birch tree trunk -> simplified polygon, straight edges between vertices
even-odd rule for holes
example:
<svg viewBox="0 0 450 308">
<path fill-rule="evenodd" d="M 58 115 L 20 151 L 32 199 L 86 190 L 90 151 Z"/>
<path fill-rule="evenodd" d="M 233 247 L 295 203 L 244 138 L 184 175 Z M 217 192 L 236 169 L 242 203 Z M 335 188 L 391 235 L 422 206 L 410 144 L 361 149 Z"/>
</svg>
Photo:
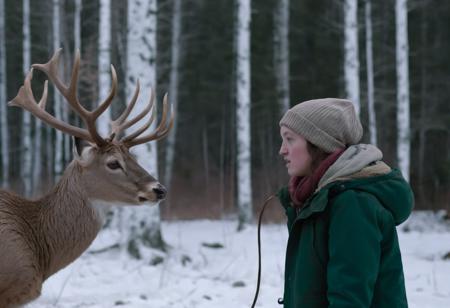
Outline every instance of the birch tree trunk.
<svg viewBox="0 0 450 308">
<path fill-rule="evenodd" d="M 5 7 L 4 0 L 0 0 L 0 119 L 1 141 L 1 148 L 2 170 L 2 187 L 5 188 L 9 187 L 9 144 L 7 108 L 6 101 L 6 58 L 5 35 Z"/>
<path fill-rule="evenodd" d="M 276 82 L 277 94 L 280 106 L 281 114 L 283 114 L 290 108 L 290 83 L 289 60 L 289 0 L 279 0 L 277 4 L 274 18 L 275 22 L 274 29 L 274 59 L 276 78 Z"/>
<path fill-rule="evenodd" d="M 81 18 L 82 4 L 82 0 L 75 0 L 74 21 L 74 45 L 75 51 L 79 49 L 81 53 Z"/>
<path fill-rule="evenodd" d="M 368 107 L 369 123 L 370 143 L 377 146 L 377 135 L 376 118 L 376 114 L 374 106 L 374 79 L 373 56 L 373 44 L 371 8 L 371 0 L 366 0 L 365 5 L 365 13 L 366 35 L 366 54 L 367 76 L 367 93 Z"/>
<path fill-rule="evenodd" d="M 156 81 L 156 54 L 157 0 L 144 1 L 140 0 L 129 0 L 128 5 L 128 32 L 127 39 L 128 49 L 127 58 L 127 79 L 126 89 L 127 97 L 131 98 L 135 88 L 138 78 L 141 85 L 141 95 L 130 117 L 131 118 L 144 108 L 150 97 L 150 88 L 155 89 Z M 137 258 L 142 257 L 142 245 L 159 249 L 164 250 L 165 246 L 161 232 L 160 213 L 159 205 L 151 207 L 124 207 L 122 210 L 122 222 L 123 230 L 128 251 L 131 255 Z M 148 143 L 137 146 L 132 149 L 137 158 L 138 162 L 152 175 L 158 179 L 157 158 L 157 150 L 156 143 Z M 142 126 L 146 119 L 142 119 L 135 127 Z M 151 129 L 156 126 L 153 124 Z"/>
<path fill-rule="evenodd" d="M 172 30 L 171 43 L 171 62 L 169 88 L 169 99 L 175 113 L 177 112 L 178 100 L 179 74 L 179 66 L 181 47 L 181 43 L 180 39 L 181 33 L 181 25 L 182 21 L 181 16 L 181 0 L 173 0 Z M 171 183 L 175 149 L 177 126 L 177 122 L 176 117 L 172 130 L 169 134 L 167 139 L 166 152 L 165 174 L 164 179 L 166 187 L 169 189 Z"/>
<path fill-rule="evenodd" d="M 41 186 L 41 182 L 40 180 L 42 176 L 42 121 L 36 117 L 34 120 L 34 145 L 33 158 L 32 181 L 34 189 L 34 193 L 40 190 Z M 50 143 L 50 140 L 47 141 Z"/>
<path fill-rule="evenodd" d="M 426 156 L 426 140 L 427 134 L 428 102 L 427 102 L 429 93 L 428 90 L 429 78 L 428 67 L 430 58 L 427 52 L 423 51 L 422 54 L 420 64 L 420 100 L 419 133 L 418 165 L 417 180 L 418 178 L 416 197 L 417 203 L 421 203 L 427 205 L 426 209 L 431 210 L 433 207 L 431 202 L 426 202 L 425 175 L 425 170 L 428 165 L 425 160 Z M 420 41 L 422 46 L 429 46 L 429 42 L 428 35 L 429 31 L 427 15 L 427 9 L 423 8 L 421 11 L 421 39 Z"/>
<path fill-rule="evenodd" d="M 239 215 L 238 230 L 242 230 L 253 219 L 252 204 L 251 169 L 251 141 L 250 118 L 250 54 L 250 34 L 251 12 L 251 4 L 250 0 L 237 0 L 236 41 L 236 82 L 237 98 L 236 118 L 237 148 L 237 198 Z"/>
<path fill-rule="evenodd" d="M 81 54 L 82 52 L 82 48 L 81 27 L 81 16 L 83 8 L 82 4 L 82 0 L 75 0 L 74 17 L 73 31 L 74 41 L 74 51 L 75 51 L 79 50 Z M 75 121 L 76 125 L 82 125 L 82 121 L 78 116 Z"/>
<path fill-rule="evenodd" d="M 346 91 L 347 97 L 354 103 L 357 114 L 359 115 L 360 111 L 360 93 L 359 70 L 358 41 L 357 0 L 345 0 L 344 9 L 344 35 L 345 57 L 344 71 Z"/>
<path fill-rule="evenodd" d="M 100 0 L 100 8 L 99 39 L 99 53 L 98 57 L 99 77 L 99 102 L 103 101 L 108 95 L 111 85 L 110 69 L 111 61 L 111 0 Z M 106 137 L 109 132 L 109 124 L 111 120 L 111 112 L 109 107 L 97 120 L 99 133 L 103 136 Z"/>
<path fill-rule="evenodd" d="M 55 132 L 56 136 L 54 150 L 54 172 L 57 180 L 62 173 L 63 169 L 63 135 L 61 131 L 57 130 Z M 61 37 L 60 36 L 60 13 L 61 5 L 60 0 L 53 0 L 53 25 L 52 23 L 53 31 L 53 50 L 55 51 L 60 48 Z M 56 118 L 62 119 L 62 98 L 58 91 L 54 91 L 54 109 Z M 52 136 L 52 128 L 48 126 L 47 131 L 48 136 Z M 51 146 L 51 142 L 47 143 Z M 52 151 L 52 146 L 49 150 Z"/>
<path fill-rule="evenodd" d="M 28 112 L 22 112 L 22 134 L 21 142 L 22 140 L 21 151 L 21 176 L 23 180 L 25 196 L 30 196 L 32 191 L 32 158 L 31 127 L 31 114 Z M 23 0 L 23 22 L 22 26 L 23 38 L 23 65 L 22 70 L 25 77 L 31 66 L 31 48 L 30 25 L 30 0 Z"/>
<path fill-rule="evenodd" d="M 396 0 L 395 12 L 396 18 L 396 57 L 397 79 L 397 128 L 398 132 L 397 139 L 397 154 L 399 167 L 405 179 L 409 181 L 410 157 L 410 111 L 409 88 L 409 66 L 408 55 L 409 51 L 408 42 L 408 33 L 407 0 Z"/>
</svg>

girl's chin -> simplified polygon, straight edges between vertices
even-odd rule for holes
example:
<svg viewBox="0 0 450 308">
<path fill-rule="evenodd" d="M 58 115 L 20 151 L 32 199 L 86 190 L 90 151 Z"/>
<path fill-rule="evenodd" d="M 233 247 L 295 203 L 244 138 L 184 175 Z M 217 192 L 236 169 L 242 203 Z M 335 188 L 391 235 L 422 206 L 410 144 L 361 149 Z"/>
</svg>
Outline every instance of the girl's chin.
<svg viewBox="0 0 450 308">
<path fill-rule="evenodd" d="M 302 177 L 308 174 L 307 173 L 307 172 L 296 170 L 288 169 L 287 171 L 289 176 L 293 177 L 295 176 Z"/>
<path fill-rule="evenodd" d="M 300 176 L 299 173 L 300 172 L 296 172 L 288 169 L 288 175 L 292 177 L 296 176 Z"/>
</svg>

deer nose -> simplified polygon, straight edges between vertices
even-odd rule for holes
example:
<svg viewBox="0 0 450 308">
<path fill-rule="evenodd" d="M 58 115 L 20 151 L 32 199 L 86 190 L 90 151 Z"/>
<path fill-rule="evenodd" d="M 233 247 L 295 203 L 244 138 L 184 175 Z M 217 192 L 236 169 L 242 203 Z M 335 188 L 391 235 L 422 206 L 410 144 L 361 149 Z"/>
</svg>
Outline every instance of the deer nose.
<svg viewBox="0 0 450 308">
<path fill-rule="evenodd" d="M 159 200 L 160 200 L 164 199 L 167 193 L 167 191 L 165 187 L 160 184 L 157 185 L 157 186 L 153 188 L 153 191 L 156 195 Z"/>
</svg>

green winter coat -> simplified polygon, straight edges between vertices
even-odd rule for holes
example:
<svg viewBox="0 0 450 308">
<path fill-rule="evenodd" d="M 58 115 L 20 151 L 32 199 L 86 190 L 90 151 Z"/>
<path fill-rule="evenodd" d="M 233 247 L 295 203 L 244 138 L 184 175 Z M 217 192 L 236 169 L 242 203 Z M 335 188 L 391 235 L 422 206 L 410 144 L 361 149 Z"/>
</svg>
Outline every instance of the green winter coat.
<svg viewBox="0 0 450 308">
<path fill-rule="evenodd" d="M 413 195 L 410 187 L 396 169 L 385 174 L 361 178 L 339 180 L 328 184 L 315 193 L 298 213 L 292 206 L 287 187 L 278 191 L 278 196 L 286 212 L 288 223 L 289 236 L 286 254 L 285 273 L 284 306 L 288 308 L 349 307 L 373 307 L 388 308 L 407 307 L 403 270 L 396 227 L 409 216 L 413 205 Z"/>
</svg>

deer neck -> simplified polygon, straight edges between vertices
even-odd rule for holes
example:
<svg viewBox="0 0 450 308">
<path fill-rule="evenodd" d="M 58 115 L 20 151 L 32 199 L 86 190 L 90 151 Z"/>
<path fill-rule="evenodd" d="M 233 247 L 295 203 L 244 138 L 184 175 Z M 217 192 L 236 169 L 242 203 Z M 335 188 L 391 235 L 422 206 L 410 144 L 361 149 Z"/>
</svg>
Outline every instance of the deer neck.
<svg viewBox="0 0 450 308">
<path fill-rule="evenodd" d="M 42 229 L 42 233 L 48 254 L 43 265 L 46 270 L 44 274 L 46 278 L 72 262 L 82 254 L 89 246 L 95 238 L 103 224 L 103 213 L 89 198 L 84 187 L 82 179 L 82 169 L 74 160 L 66 169 L 61 179 L 50 193 L 41 199 L 42 203 L 41 219 Z"/>
</svg>

